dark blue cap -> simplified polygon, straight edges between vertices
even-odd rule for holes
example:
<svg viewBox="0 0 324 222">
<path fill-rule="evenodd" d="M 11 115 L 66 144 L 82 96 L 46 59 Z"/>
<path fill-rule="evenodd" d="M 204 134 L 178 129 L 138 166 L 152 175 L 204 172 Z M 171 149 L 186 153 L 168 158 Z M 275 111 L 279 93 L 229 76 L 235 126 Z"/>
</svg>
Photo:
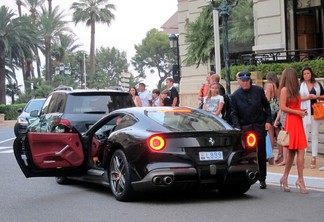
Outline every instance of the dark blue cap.
<svg viewBox="0 0 324 222">
<path fill-rule="evenodd" d="M 238 76 L 240 79 L 250 79 L 251 77 L 251 73 L 247 71 L 243 71 L 239 73 Z"/>
</svg>

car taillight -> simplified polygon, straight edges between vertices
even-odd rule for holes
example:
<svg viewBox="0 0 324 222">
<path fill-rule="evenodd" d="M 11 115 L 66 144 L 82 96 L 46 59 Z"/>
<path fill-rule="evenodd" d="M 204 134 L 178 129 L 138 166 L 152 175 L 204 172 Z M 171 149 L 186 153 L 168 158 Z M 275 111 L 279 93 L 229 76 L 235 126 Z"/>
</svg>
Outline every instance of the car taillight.
<svg viewBox="0 0 324 222">
<path fill-rule="evenodd" d="M 154 135 L 150 137 L 147 142 L 148 143 L 148 147 L 153 150 L 156 151 L 160 151 L 164 149 L 166 145 L 166 141 L 165 140 L 162 136 L 158 135 Z"/>
<path fill-rule="evenodd" d="M 248 133 L 246 136 L 246 142 L 247 148 L 254 148 L 256 147 L 257 137 L 256 139 L 256 134 L 254 133 Z"/>
</svg>

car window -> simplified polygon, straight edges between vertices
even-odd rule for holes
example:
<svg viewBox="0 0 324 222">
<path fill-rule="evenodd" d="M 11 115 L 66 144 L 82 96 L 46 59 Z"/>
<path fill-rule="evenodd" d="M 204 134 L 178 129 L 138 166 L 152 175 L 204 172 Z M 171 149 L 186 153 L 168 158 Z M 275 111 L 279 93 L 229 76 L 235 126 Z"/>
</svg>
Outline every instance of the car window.
<svg viewBox="0 0 324 222">
<path fill-rule="evenodd" d="M 44 102 L 44 100 L 32 100 L 26 105 L 28 106 L 26 106 L 24 111 L 29 113 L 34 110 L 39 110 L 41 109 Z"/>
<path fill-rule="evenodd" d="M 47 98 L 45 102 L 44 103 L 43 107 L 42 108 L 42 114 L 44 114 L 48 113 L 48 110 L 49 104 L 52 98 L 53 94 L 50 94 Z"/>
<path fill-rule="evenodd" d="M 66 95 L 61 93 L 54 93 L 48 107 L 48 113 L 54 113 L 58 112 L 59 113 L 63 113 L 64 111 L 65 101 Z"/>
<path fill-rule="evenodd" d="M 125 116 L 117 118 L 116 121 L 116 126 L 114 130 L 119 130 L 133 125 L 137 122 L 132 116 L 126 115 Z"/>
<path fill-rule="evenodd" d="M 214 131 L 221 130 L 225 129 L 224 125 L 216 118 L 207 114 L 207 115 L 202 113 L 189 110 L 185 109 L 186 110 L 169 110 L 167 111 L 163 110 L 147 111 L 146 114 L 147 116 L 160 124 L 172 130 L 177 131 Z"/>
<path fill-rule="evenodd" d="M 67 100 L 67 104 L 66 106 L 65 113 L 73 114 L 80 113 L 108 113 L 120 108 L 132 107 L 133 106 L 133 101 L 128 98 L 131 97 L 126 94 L 120 95 L 92 95 L 94 94 L 86 95 L 76 94 L 74 95 L 70 94 Z"/>
</svg>

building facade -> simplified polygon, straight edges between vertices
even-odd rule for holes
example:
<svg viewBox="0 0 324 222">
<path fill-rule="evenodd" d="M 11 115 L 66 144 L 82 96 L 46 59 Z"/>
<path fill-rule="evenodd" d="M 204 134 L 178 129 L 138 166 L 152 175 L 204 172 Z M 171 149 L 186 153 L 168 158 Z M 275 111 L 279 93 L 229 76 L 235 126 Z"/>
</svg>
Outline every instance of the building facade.
<svg viewBox="0 0 324 222">
<path fill-rule="evenodd" d="M 253 6 L 255 38 L 251 56 L 255 59 L 265 59 L 269 62 L 274 62 L 299 61 L 305 59 L 324 58 L 324 4 L 324 0 L 253 0 Z M 179 85 L 181 105 L 197 107 L 199 102 L 197 95 L 201 84 L 205 82 L 205 78 L 206 74 L 209 70 L 210 64 L 203 64 L 198 67 L 192 66 L 188 67 L 181 63 L 181 73 L 182 77 Z M 194 21 L 199 15 L 203 7 L 210 3 L 210 1 L 202 0 L 178 0 L 178 26 L 179 42 L 180 60 L 182 61 L 185 57 L 187 48 L 184 37 L 188 24 Z M 231 82 L 231 91 L 233 92 L 237 87 L 237 82 Z"/>
</svg>

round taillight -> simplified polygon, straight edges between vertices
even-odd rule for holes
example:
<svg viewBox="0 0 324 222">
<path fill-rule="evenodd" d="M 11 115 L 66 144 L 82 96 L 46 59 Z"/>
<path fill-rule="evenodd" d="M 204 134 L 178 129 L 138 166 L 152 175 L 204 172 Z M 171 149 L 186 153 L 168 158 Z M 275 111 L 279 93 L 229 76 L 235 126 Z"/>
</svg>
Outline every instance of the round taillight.
<svg viewBox="0 0 324 222">
<path fill-rule="evenodd" d="M 153 135 L 155 136 L 151 136 L 148 140 L 148 144 L 149 148 L 155 151 L 159 151 L 164 149 L 166 145 L 166 141 L 165 140 L 162 136 L 158 135 Z"/>
<path fill-rule="evenodd" d="M 250 148 L 254 148 L 256 146 L 257 138 L 256 140 L 256 135 L 253 133 L 248 133 L 246 139 L 246 143 L 249 149 Z"/>
</svg>

